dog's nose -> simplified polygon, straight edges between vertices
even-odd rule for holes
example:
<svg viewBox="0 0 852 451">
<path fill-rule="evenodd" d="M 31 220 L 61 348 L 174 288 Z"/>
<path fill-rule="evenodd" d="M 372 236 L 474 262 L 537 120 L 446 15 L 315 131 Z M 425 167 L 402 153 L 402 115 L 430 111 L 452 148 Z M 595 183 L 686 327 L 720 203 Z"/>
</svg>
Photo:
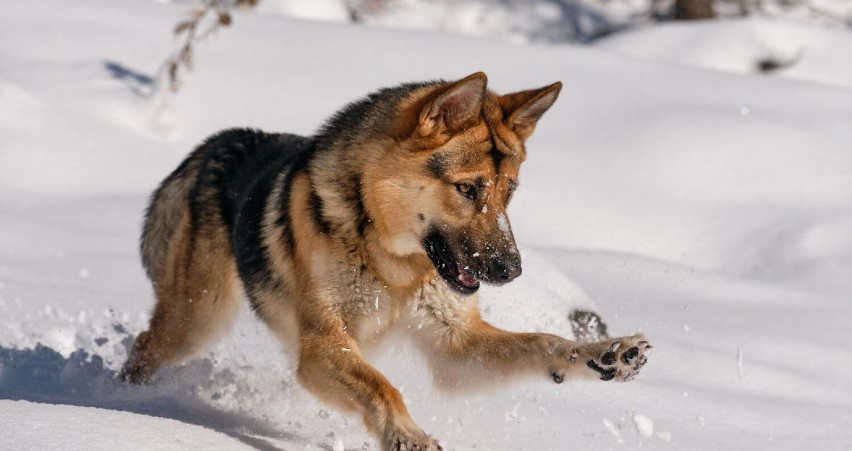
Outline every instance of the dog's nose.
<svg viewBox="0 0 852 451">
<path fill-rule="evenodd" d="M 520 264 L 499 259 L 495 259 L 490 263 L 490 268 L 493 279 L 498 283 L 507 283 L 521 275 L 522 270 Z"/>
</svg>

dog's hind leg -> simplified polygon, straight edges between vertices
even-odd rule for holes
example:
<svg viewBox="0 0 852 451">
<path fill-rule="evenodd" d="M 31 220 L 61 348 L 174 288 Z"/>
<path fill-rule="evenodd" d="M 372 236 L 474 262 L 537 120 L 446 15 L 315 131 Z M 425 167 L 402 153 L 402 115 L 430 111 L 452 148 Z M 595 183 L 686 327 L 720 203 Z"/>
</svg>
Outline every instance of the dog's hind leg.
<svg viewBox="0 0 852 451">
<path fill-rule="evenodd" d="M 145 383 L 162 367 L 178 363 L 201 352 L 222 332 L 231 326 L 238 310 L 236 290 L 239 285 L 233 257 L 224 230 L 196 230 L 191 233 L 188 224 L 183 224 L 171 243 L 166 263 L 154 281 L 154 287 L 157 300 L 148 330 L 140 334 L 136 339 L 128 359 L 121 371 L 120 378 L 133 383 Z"/>
</svg>

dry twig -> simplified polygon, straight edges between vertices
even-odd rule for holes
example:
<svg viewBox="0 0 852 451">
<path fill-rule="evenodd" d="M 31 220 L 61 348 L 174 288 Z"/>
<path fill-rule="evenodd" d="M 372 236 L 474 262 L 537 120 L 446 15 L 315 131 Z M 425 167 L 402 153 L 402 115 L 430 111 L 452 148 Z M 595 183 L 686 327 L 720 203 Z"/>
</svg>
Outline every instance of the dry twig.
<svg viewBox="0 0 852 451">
<path fill-rule="evenodd" d="M 260 0 L 203 0 L 202 4 L 190 12 L 187 18 L 176 25 L 173 31 L 176 37 L 183 36 L 183 41 L 180 47 L 166 60 L 165 65 L 171 91 L 175 92 L 180 88 L 181 82 L 179 74 L 181 67 L 191 71 L 193 64 L 194 45 L 208 37 L 223 26 L 229 26 L 232 22 L 231 9 L 235 7 L 243 7 L 250 8 L 256 6 Z M 209 23 L 205 28 L 204 23 Z"/>
</svg>

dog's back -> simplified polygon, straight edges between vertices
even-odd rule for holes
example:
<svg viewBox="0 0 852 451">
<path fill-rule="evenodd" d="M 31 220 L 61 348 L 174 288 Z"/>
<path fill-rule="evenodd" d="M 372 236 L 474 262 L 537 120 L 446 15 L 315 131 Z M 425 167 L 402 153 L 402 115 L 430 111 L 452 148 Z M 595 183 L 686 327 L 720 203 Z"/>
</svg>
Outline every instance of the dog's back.
<svg viewBox="0 0 852 451">
<path fill-rule="evenodd" d="M 236 213 L 252 189 L 256 190 L 294 160 L 305 155 L 311 144 L 310 139 L 292 134 L 271 134 L 249 129 L 229 129 L 213 135 L 191 153 L 160 185 L 151 197 L 145 218 L 140 243 L 142 262 L 150 279 L 155 281 L 161 277 L 170 247 L 179 232 L 182 221 L 187 221 L 192 232 L 203 225 L 204 220 L 210 220 L 211 211 L 221 220 L 220 225 L 230 228 L 234 225 Z"/>
</svg>

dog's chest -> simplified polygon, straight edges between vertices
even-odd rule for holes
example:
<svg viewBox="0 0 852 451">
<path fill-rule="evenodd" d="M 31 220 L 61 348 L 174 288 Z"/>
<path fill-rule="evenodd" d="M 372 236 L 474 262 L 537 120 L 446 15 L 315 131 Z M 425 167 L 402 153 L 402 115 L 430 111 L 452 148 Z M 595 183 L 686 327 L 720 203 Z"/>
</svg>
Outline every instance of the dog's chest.
<svg viewBox="0 0 852 451">
<path fill-rule="evenodd" d="M 475 307 L 476 300 L 475 296 L 461 296 L 453 292 L 441 280 L 435 280 L 406 295 L 400 295 L 369 279 L 357 286 L 353 286 L 347 301 L 348 306 L 345 312 L 346 323 L 351 327 L 350 333 L 361 343 L 368 346 L 376 343 L 395 325 L 402 320 L 406 328 L 416 327 L 420 329 L 425 325 L 436 323 L 445 324 L 456 324 L 466 321 L 472 302 Z"/>
<path fill-rule="evenodd" d="M 478 311 L 478 296 L 474 295 L 462 295 L 454 292 L 439 278 L 423 285 L 413 298 L 405 315 L 410 325 L 414 325 L 419 329 L 425 325 L 438 324 L 451 327 L 465 324 L 470 320 L 472 312 Z"/>
<path fill-rule="evenodd" d="M 377 341 L 396 321 L 399 316 L 399 306 L 390 290 L 369 273 L 365 271 L 359 273 L 351 272 L 344 283 L 339 285 L 335 297 L 338 301 L 337 309 L 341 315 L 348 333 L 357 339 L 359 343 L 366 344 Z"/>
<path fill-rule="evenodd" d="M 469 311 L 476 306 L 476 296 L 466 296 L 457 294 L 438 278 L 426 282 L 420 287 L 403 292 L 388 287 L 364 266 L 359 265 L 362 270 L 355 270 L 352 266 L 337 273 L 342 276 L 333 284 L 335 293 L 330 298 L 336 300 L 337 304 L 335 310 L 340 313 L 348 333 L 364 346 L 376 344 L 389 330 L 401 320 L 406 328 L 421 328 L 429 324 L 436 323 L 448 325 L 467 322 Z"/>
<path fill-rule="evenodd" d="M 353 322 L 356 326 L 355 335 L 360 343 L 368 343 L 377 341 L 396 321 L 397 316 L 391 297 L 385 289 L 370 287 L 355 298 L 358 305 L 358 317 Z"/>
</svg>

